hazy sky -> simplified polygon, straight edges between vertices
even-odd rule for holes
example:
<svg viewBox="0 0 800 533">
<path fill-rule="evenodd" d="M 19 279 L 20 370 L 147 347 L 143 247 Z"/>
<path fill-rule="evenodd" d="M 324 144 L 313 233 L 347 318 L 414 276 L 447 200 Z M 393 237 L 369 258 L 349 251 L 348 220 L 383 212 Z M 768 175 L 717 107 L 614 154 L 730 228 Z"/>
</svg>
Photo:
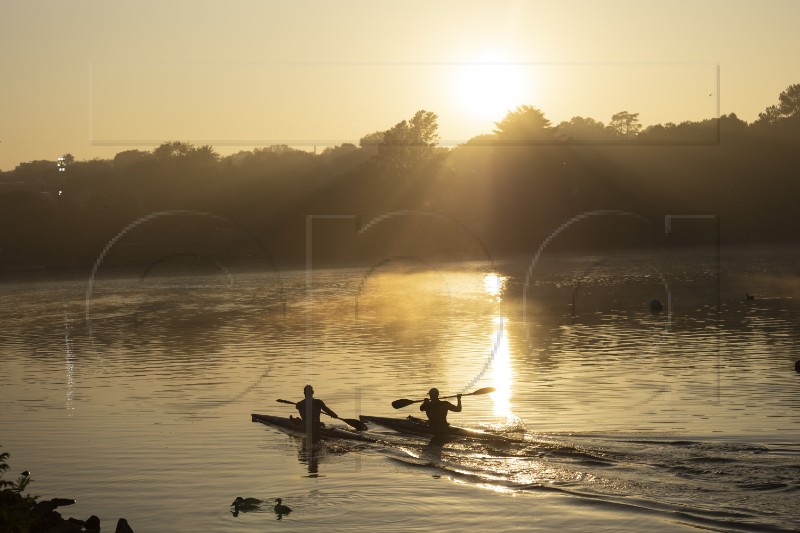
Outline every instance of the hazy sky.
<svg viewBox="0 0 800 533">
<path fill-rule="evenodd" d="M 5 0 L 0 8 L 0 170 L 12 170 L 21 160 L 54 159 L 68 151 L 78 159 L 109 157 L 130 147 L 148 150 L 165 139 L 213 144 L 223 154 L 281 142 L 299 145 L 354 143 L 366 133 L 386 129 L 422 108 L 438 114 L 442 141 L 449 145 L 492 130 L 509 106 L 536 105 L 555 123 L 579 115 L 607 122 L 616 111 L 639 112 L 643 124 L 696 120 L 732 112 L 751 122 L 791 83 L 800 83 L 800 31 L 800 1 L 679 0 L 441 1 L 368 2 L 364 1 L 172 0 L 127 2 L 74 0 L 70 2 Z"/>
</svg>

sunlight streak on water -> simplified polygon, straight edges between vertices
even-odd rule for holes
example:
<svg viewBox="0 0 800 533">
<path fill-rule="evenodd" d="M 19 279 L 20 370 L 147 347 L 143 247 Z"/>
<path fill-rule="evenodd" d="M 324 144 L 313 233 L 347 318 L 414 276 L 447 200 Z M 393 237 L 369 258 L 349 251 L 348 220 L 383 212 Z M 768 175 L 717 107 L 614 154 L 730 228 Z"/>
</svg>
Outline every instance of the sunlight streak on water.
<svg viewBox="0 0 800 533">
<path fill-rule="evenodd" d="M 492 364 L 491 364 L 494 386 L 498 390 L 491 394 L 494 404 L 493 413 L 497 416 L 508 417 L 511 413 L 510 406 L 512 375 L 508 338 L 506 332 L 506 317 L 497 314 L 492 320 L 493 328 Z M 507 278 L 496 273 L 488 273 L 483 278 L 484 291 L 497 302 L 501 301 Z"/>
<path fill-rule="evenodd" d="M 489 273 L 484 276 L 483 281 L 485 292 L 491 296 L 499 300 L 503 293 L 504 292 L 505 284 L 508 278 L 505 276 L 501 276 L 496 273 Z"/>
<path fill-rule="evenodd" d="M 498 390 L 490 395 L 493 399 L 494 405 L 493 413 L 498 416 L 507 417 L 511 414 L 510 404 L 512 380 L 512 373 L 509 349 L 508 340 L 505 330 L 506 319 L 503 317 L 496 317 L 494 321 L 495 326 L 494 339 L 494 351 L 492 363 L 493 386 Z"/>
</svg>

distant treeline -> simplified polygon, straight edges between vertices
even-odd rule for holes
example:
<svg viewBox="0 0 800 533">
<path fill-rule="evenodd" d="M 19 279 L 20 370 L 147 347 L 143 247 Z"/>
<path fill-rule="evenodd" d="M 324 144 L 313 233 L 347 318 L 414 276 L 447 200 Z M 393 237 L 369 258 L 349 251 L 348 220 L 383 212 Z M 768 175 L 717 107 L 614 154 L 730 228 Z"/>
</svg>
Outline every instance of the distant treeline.
<svg viewBox="0 0 800 533">
<path fill-rule="evenodd" d="M 495 125 L 497 129 L 453 148 L 439 147 L 437 115 L 424 110 L 386 130 L 366 134 L 357 145 L 347 143 L 312 153 L 280 144 L 220 157 L 212 147 L 169 141 L 150 151 L 125 150 L 110 160 L 77 161 L 68 153 L 58 161 L 32 161 L 0 174 L 0 270 L 10 271 L 34 268 L 90 267 L 101 259 L 124 267 L 178 253 L 224 261 L 268 261 L 277 268 L 304 265 L 312 250 L 316 261 L 346 264 L 362 253 L 459 259 L 530 253 L 573 218 L 595 211 L 627 212 L 631 217 L 592 216 L 559 235 L 559 246 L 572 249 L 599 246 L 657 246 L 670 239 L 680 243 L 739 243 L 800 241 L 800 225 L 794 216 L 800 199 L 800 84 L 794 84 L 750 125 L 733 114 L 714 119 L 642 127 L 635 112 L 620 111 L 608 124 L 579 116 L 554 126 L 535 106 L 520 106 Z M 665 236 L 664 221 L 668 215 L 698 217 Z M 380 232 L 364 232 L 370 222 L 381 220 Z"/>
</svg>

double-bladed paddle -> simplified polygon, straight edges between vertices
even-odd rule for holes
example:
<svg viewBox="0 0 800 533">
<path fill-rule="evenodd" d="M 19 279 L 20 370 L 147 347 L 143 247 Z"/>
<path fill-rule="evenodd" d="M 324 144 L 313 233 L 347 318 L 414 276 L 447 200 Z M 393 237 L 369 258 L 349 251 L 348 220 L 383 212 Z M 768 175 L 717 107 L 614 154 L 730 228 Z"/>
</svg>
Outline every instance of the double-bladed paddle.
<svg viewBox="0 0 800 533">
<path fill-rule="evenodd" d="M 358 431 L 364 431 L 368 429 L 367 425 L 359 420 L 355 419 L 344 418 L 338 417 L 334 417 L 349 425 Z M 282 403 L 295 405 L 298 403 L 291 401 L 282 399 L 278 399 L 275 401 Z"/>
<path fill-rule="evenodd" d="M 392 408 L 399 409 L 415 403 L 419 403 L 425 401 L 423 400 L 399 399 L 392 402 Z M 485 387 L 470 393 L 461 394 L 461 396 L 481 395 L 491 393 L 496 391 L 496 389 L 492 387 Z M 440 399 L 453 398 L 459 395 L 444 396 Z"/>
</svg>

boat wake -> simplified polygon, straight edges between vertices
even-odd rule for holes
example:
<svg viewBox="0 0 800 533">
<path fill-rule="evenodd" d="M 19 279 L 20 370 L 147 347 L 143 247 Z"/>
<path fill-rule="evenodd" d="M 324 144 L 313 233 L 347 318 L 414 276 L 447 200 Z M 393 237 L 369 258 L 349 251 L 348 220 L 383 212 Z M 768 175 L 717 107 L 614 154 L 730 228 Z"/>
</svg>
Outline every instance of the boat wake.
<svg viewBox="0 0 800 533">
<path fill-rule="evenodd" d="M 398 445 L 377 448 L 394 467 L 428 471 L 434 476 L 497 490 L 515 492 L 557 493 L 580 498 L 593 505 L 620 508 L 641 513 L 652 513 L 700 527 L 723 531 L 797 531 L 800 526 L 795 504 L 800 488 L 800 450 L 789 444 L 764 445 L 715 441 L 663 439 L 651 436 L 630 438 L 611 435 L 530 435 L 514 443 L 467 440 L 439 443 L 421 438 L 404 438 Z"/>
</svg>

